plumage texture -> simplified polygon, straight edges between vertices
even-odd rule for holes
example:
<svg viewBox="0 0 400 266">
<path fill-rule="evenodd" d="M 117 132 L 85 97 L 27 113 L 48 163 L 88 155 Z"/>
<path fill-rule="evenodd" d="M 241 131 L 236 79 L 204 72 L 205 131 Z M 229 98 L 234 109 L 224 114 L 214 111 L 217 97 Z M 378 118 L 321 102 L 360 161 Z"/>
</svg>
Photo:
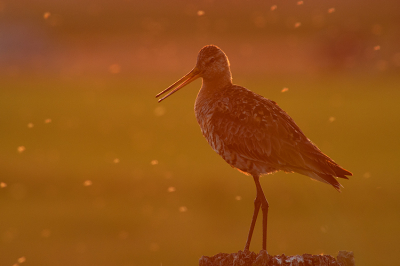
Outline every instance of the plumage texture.
<svg viewBox="0 0 400 266">
<path fill-rule="evenodd" d="M 265 98 L 245 88 L 232 84 L 228 58 L 218 47 L 210 45 L 203 48 L 199 53 L 196 67 L 204 81 L 195 102 L 195 114 L 203 135 L 214 150 L 229 164 L 244 173 L 258 176 L 275 172 L 281 170 L 287 172 L 296 172 L 329 184 L 339 190 L 341 186 L 335 177 L 347 178 L 346 175 L 353 175 L 348 171 L 342 168 L 326 155 L 321 152 L 304 134 L 289 115 L 278 106 L 275 102 Z"/>
<path fill-rule="evenodd" d="M 287 172 L 296 172 L 326 183 L 330 184 L 339 191 L 341 186 L 335 177 L 347 178 L 346 175 L 353 175 L 348 171 L 342 168 L 331 159 L 320 151 L 304 134 L 287 113 L 280 108 L 275 102 L 265 98 L 243 87 L 232 84 L 232 78 L 228 59 L 224 52 L 216 46 L 209 45 L 202 48 L 198 55 L 196 66 L 190 72 L 163 91 L 155 96 L 159 97 L 168 92 L 170 92 L 158 100 L 160 102 L 196 79 L 201 77 L 203 82 L 195 103 L 195 115 L 204 136 L 213 149 L 231 166 L 246 174 L 252 175 L 255 182 L 257 195 L 254 204 L 254 210 L 248 235 L 244 250 L 249 250 L 252 237 L 259 210 L 262 209 L 263 231 L 262 249 L 267 250 L 267 225 L 269 204 L 262 189 L 259 179 L 260 175 L 273 173 L 280 170 Z"/>
</svg>

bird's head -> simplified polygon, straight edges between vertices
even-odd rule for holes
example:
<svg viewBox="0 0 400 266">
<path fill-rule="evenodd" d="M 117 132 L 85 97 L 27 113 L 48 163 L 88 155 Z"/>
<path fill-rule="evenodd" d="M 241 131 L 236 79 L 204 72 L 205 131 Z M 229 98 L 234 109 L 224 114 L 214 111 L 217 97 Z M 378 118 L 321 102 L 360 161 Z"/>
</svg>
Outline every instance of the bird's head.
<svg viewBox="0 0 400 266">
<path fill-rule="evenodd" d="M 201 49 L 198 55 L 197 60 L 196 66 L 187 74 L 179 80 L 163 91 L 156 95 L 156 98 L 164 94 L 174 88 L 176 88 L 158 101 L 160 102 L 182 88 L 198 78 L 202 78 L 206 81 L 211 81 L 217 79 L 227 79 L 231 82 L 231 76 L 229 60 L 225 54 L 221 49 L 214 45 L 207 45 Z"/>
<path fill-rule="evenodd" d="M 226 75 L 226 73 L 230 73 L 230 66 L 228 58 L 222 50 L 216 46 L 212 45 L 209 45 L 202 48 L 199 53 L 197 59 L 196 67 L 199 71 L 202 78 L 208 80 L 214 79 Z"/>
</svg>

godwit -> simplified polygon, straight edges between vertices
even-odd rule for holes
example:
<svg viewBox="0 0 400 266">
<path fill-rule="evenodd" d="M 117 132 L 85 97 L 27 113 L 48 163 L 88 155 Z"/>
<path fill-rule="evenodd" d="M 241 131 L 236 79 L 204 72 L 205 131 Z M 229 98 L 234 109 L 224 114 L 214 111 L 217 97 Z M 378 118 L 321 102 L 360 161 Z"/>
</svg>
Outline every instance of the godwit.
<svg viewBox="0 0 400 266">
<path fill-rule="evenodd" d="M 244 250 L 249 249 L 253 232 L 260 207 L 263 213 L 263 241 L 262 248 L 266 251 L 268 204 L 259 181 L 261 175 L 273 173 L 280 170 L 287 172 L 296 172 L 331 185 L 340 192 L 341 185 L 334 177 L 349 179 L 346 175 L 352 176 L 352 173 L 344 169 L 323 153 L 308 139 L 288 114 L 279 107 L 275 102 L 265 98 L 243 87 L 232 84 L 232 79 L 229 60 L 221 49 L 213 45 L 209 45 L 202 48 L 198 54 L 196 66 L 186 75 L 163 91 L 155 96 L 158 97 L 174 88 L 174 90 L 159 100 L 160 102 L 169 96 L 198 78 L 202 77 L 202 85 L 195 102 L 195 115 L 202 132 L 210 145 L 227 163 L 245 174 L 253 177 L 256 187 L 256 197 L 254 203 L 254 212 Z"/>
</svg>

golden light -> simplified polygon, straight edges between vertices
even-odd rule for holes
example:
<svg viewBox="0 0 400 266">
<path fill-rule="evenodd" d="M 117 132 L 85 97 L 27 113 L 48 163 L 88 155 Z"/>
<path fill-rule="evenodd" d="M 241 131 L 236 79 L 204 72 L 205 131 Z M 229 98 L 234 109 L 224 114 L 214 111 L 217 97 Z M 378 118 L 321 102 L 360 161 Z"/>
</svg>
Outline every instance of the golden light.
<svg viewBox="0 0 400 266">
<path fill-rule="evenodd" d="M 83 185 L 86 186 L 91 186 L 92 185 L 92 181 L 91 180 L 88 180 L 84 181 Z"/>
<path fill-rule="evenodd" d="M 49 12 L 45 12 L 43 16 L 44 19 L 48 19 L 50 17 L 51 13 Z"/>
</svg>

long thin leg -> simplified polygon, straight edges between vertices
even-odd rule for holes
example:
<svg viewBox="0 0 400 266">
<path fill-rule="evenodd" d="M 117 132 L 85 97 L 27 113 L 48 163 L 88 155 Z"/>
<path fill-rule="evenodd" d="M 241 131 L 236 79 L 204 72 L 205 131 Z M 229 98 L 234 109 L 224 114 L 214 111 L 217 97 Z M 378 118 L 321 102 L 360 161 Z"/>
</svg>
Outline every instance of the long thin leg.
<svg viewBox="0 0 400 266">
<path fill-rule="evenodd" d="M 257 197 L 261 202 L 261 207 L 263 214 L 263 250 L 266 250 L 267 244 L 267 225 L 268 211 L 269 205 L 267 200 L 266 199 L 262 189 L 261 185 L 259 181 L 259 177 L 257 176 L 253 176 L 254 180 L 256 184 L 257 190 Z"/>
<path fill-rule="evenodd" d="M 255 225 L 259 211 L 261 205 L 261 201 L 258 195 L 259 195 L 258 190 L 257 191 L 257 195 L 255 200 L 254 201 L 254 210 L 252 219 L 250 228 L 244 250 L 249 250 L 250 244 L 252 237 Z"/>
<path fill-rule="evenodd" d="M 251 240 L 256 222 L 260 207 L 261 207 L 263 214 L 263 242 L 262 246 L 263 250 L 266 250 L 267 245 L 267 225 L 268 211 L 269 205 L 267 200 L 266 199 L 259 181 L 259 176 L 253 175 L 253 178 L 255 182 L 256 186 L 256 198 L 254 202 L 254 211 L 248 236 L 244 250 L 249 250 Z"/>
</svg>

